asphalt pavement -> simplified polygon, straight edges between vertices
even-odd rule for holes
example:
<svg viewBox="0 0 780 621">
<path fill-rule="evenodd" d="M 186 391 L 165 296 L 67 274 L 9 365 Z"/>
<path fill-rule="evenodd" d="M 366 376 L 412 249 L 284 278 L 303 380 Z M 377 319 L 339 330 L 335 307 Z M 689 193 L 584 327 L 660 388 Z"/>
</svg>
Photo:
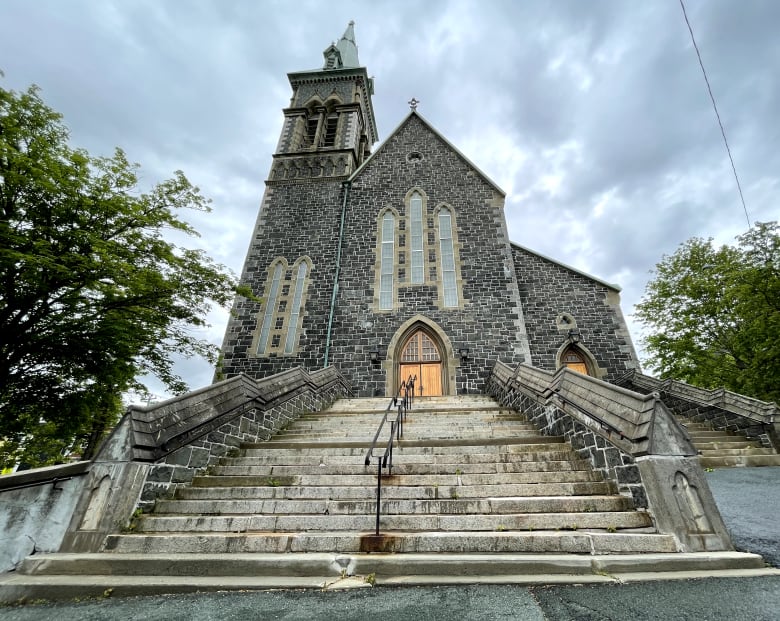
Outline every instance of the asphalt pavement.
<svg viewBox="0 0 780 621">
<path fill-rule="evenodd" d="M 748 578 L 722 578 L 623 584 L 520 587 L 508 585 L 478 585 L 459 587 L 366 588 L 348 591 L 280 591 L 196 594 L 106 599 L 0 608 L 0 621 L 83 621 L 122 620 L 169 621 L 272 619 L 284 620 L 303 619 L 328 621 L 473 620 L 515 619 L 534 621 L 604 621 L 608 620 L 669 621 L 777 621 L 780 617 L 780 576 Z M 739 550 L 762 554 L 771 565 L 780 566 L 780 467 L 719 469 L 707 474 L 712 490 L 735 544 Z"/>
</svg>

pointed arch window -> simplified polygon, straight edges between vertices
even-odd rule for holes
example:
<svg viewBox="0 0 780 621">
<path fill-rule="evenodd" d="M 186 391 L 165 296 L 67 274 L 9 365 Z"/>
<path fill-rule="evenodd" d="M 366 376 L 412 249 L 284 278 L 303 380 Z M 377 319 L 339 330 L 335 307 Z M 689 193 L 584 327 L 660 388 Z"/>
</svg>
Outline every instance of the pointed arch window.
<svg viewBox="0 0 780 621">
<path fill-rule="evenodd" d="M 424 282 L 424 258 L 423 235 L 423 202 L 422 197 L 419 192 L 414 192 L 411 197 L 410 204 L 411 264 L 411 284 L 420 284 Z"/>
<path fill-rule="evenodd" d="M 453 237 L 452 214 L 448 208 L 443 207 L 439 210 L 438 217 L 438 222 L 442 276 L 443 294 L 443 305 L 446 307 L 457 307 L 459 302 L 458 295 Z"/>
<path fill-rule="evenodd" d="M 298 325 L 301 312 L 303 291 L 308 267 L 306 263 L 302 261 L 298 267 L 295 284 L 295 288 L 284 349 L 285 354 L 293 353 L 296 343 L 298 332 Z"/>
<path fill-rule="evenodd" d="M 274 269 L 269 292 L 267 297 L 263 319 L 257 350 L 259 354 L 266 352 L 268 345 L 270 331 L 274 314 L 276 309 L 280 283 L 282 276 L 283 268 L 281 263 L 276 263 Z"/>
<path fill-rule="evenodd" d="M 393 307 L 393 283 L 394 261 L 395 225 L 395 216 L 389 211 L 382 216 L 381 237 L 380 261 L 379 306 L 380 310 L 391 310 Z"/>
</svg>

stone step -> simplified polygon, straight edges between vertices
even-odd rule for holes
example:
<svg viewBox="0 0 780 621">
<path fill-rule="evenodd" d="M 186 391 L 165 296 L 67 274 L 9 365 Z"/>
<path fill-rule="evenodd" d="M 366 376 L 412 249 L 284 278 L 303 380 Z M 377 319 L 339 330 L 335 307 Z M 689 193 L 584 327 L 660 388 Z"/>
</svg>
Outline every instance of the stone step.
<svg viewBox="0 0 780 621">
<path fill-rule="evenodd" d="M 623 496 L 609 495 L 610 491 L 602 488 L 582 495 L 570 495 L 567 491 L 558 496 L 546 495 L 535 495 L 480 499 L 456 498 L 439 493 L 437 499 L 409 499 L 389 500 L 382 498 L 382 515 L 416 514 L 420 517 L 441 514 L 529 513 L 561 513 L 629 511 L 633 509 L 632 499 Z M 375 499 L 363 500 L 330 500 L 242 499 L 238 500 L 158 500 L 154 513 L 144 517 L 153 518 L 159 514 L 204 515 L 238 515 L 249 514 L 261 516 L 284 518 L 289 514 L 320 516 L 325 518 L 340 515 L 375 514 Z"/>
<path fill-rule="evenodd" d="M 646 533 L 612 533 L 573 531 L 498 531 L 461 533 L 457 532 L 424 531 L 383 533 L 377 537 L 371 532 L 327 532 L 297 533 L 226 533 L 109 535 L 105 549 L 110 552 L 167 554 L 175 553 L 324 552 L 352 553 L 357 552 L 412 553 L 507 553 L 540 553 L 607 554 L 651 552 L 661 553 L 676 552 L 676 542 L 672 536 Z"/>
<path fill-rule="evenodd" d="M 433 453 L 442 454 L 449 453 L 506 452 L 517 453 L 521 452 L 566 451 L 573 455 L 572 449 L 560 438 L 548 436 L 521 438 L 498 438 L 454 440 L 426 440 L 408 441 L 402 440 L 396 444 L 396 450 L 403 451 L 414 454 L 423 453 Z M 252 453 L 256 449 L 268 450 L 287 449 L 299 451 L 308 450 L 320 451 L 334 448 L 333 454 L 345 454 L 342 449 L 355 449 L 364 451 L 372 445 L 369 441 L 295 442 L 268 441 L 260 443 L 245 443 L 240 446 L 246 456 L 258 456 L 264 453 Z M 381 448 L 378 442 L 376 447 Z"/>
<path fill-rule="evenodd" d="M 627 529 L 652 529 L 652 521 L 646 513 L 631 511 L 621 512 L 605 512 L 516 514 L 504 513 L 453 515 L 433 514 L 400 514 L 388 513 L 381 516 L 382 532 L 423 530 L 444 532 L 457 531 L 502 531 L 599 530 L 610 532 Z M 148 516 L 138 521 L 135 532 L 144 533 L 187 533 L 204 532 L 208 533 L 330 531 L 361 530 L 370 531 L 374 528 L 376 517 L 374 513 L 365 514 L 329 515 L 292 514 L 276 515 L 165 516 Z"/>
<path fill-rule="evenodd" d="M 711 430 L 703 430 L 699 431 L 693 430 L 687 430 L 691 438 L 706 440 L 710 438 L 716 439 L 727 438 L 739 439 L 744 440 L 745 436 L 725 431 Z"/>
<path fill-rule="evenodd" d="M 192 482 L 193 487 L 217 487 L 254 485 L 267 486 L 374 486 L 377 474 L 368 466 L 364 475 L 326 475 L 310 474 L 283 476 L 228 475 L 195 477 Z M 495 486 L 524 483 L 527 479 L 523 473 L 468 474 L 412 475 L 398 474 L 394 472 L 392 476 L 383 475 L 382 486 L 457 486 L 488 485 Z"/>
<path fill-rule="evenodd" d="M 457 421 L 448 417 L 439 421 L 418 421 L 410 420 L 404 421 L 404 430 L 415 431 L 433 431 L 442 429 L 455 428 L 465 431 L 485 431 L 496 428 L 519 429 L 531 430 L 538 432 L 532 424 L 525 421 L 497 419 L 493 420 L 481 420 Z M 317 421 L 299 420 L 285 428 L 285 431 L 329 432 L 342 432 L 362 428 L 369 429 L 375 433 L 380 421 L 368 421 L 357 424 L 351 421 L 346 422 L 342 419 Z M 389 420 L 384 426 L 389 426 Z"/>
<path fill-rule="evenodd" d="M 507 553 L 425 554 L 411 553 L 403 555 L 356 553 L 231 553 L 224 554 L 40 554 L 28 557 L 16 571 L 6 575 L 0 584 L 0 602 L 6 604 L 42 599 L 65 600 L 89 597 L 100 599 L 110 592 L 113 597 L 139 596 L 166 593 L 293 588 L 342 588 L 364 584 L 369 574 L 377 585 L 416 585 L 481 583 L 489 584 L 508 583 L 530 585 L 630 582 L 638 576 L 653 580 L 714 576 L 778 575 L 779 570 L 765 568 L 761 556 L 736 552 L 616 554 L 561 554 Z"/>
<path fill-rule="evenodd" d="M 431 429 L 427 428 L 423 429 L 405 427 L 402 440 L 407 441 L 417 440 L 482 438 L 539 438 L 538 430 L 532 429 L 512 428 L 502 425 L 493 428 L 479 429 L 465 429 L 452 426 L 445 426 Z M 372 442 L 374 435 L 364 428 L 332 430 L 286 430 L 275 435 L 271 441 L 304 441 L 357 440 L 365 442 Z M 385 440 L 389 439 L 389 426 L 386 433 L 381 435 Z"/>
<path fill-rule="evenodd" d="M 337 500 L 361 499 L 374 501 L 376 494 L 375 486 L 274 486 L 247 485 L 249 486 L 201 487 L 187 487 L 178 489 L 174 499 L 190 500 L 220 500 L 265 499 L 294 500 L 296 499 Z M 526 483 L 508 485 L 414 486 L 387 485 L 382 487 L 382 498 L 386 500 L 397 499 L 448 499 L 457 494 L 458 499 L 503 498 L 508 497 L 532 496 Z"/>
<path fill-rule="evenodd" d="M 704 468 L 737 467 L 780 466 L 780 455 L 774 454 L 750 455 L 739 455 L 716 456 L 699 456 L 700 465 Z"/>
<path fill-rule="evenodd" d="M 498 406 L 497 402 L 490 396 L 482 394 L 472 394 L 470 395 L 458 395 L 431 397 L 421 397 L 415 395 L 413 401 L 413 407 L 423 407 L 427 406 L 438 407 L 442 405 L 449 407 L 463 407 L 475 404 L 482 404 Z M 365 397 L 349 398 L 345 397 L 336 400 L 331 407 L 334 409 L 362 407 L 365 405 L 370 404 L 372 408 L 385 408 L 390 402 L 390 397 Z"/>
<path fill-rule="evenodd" d="M 590 462 L 580 459 L 565 459 L 573 454 L 569 452 L 552 452 L 519 454 L 515 453 L 470 453 L 460 454 L 456 453 L 438 454 L 427 453 L 411 454 L 407 451 L 396 449 L 403 458 L 402 462 L 397 460 L 396 465 L 404 467 L 415 464 L 436 464 L 457 466 L 467 464 L 512 464 L 523 471 L 591 470 Z M 324 463 L 328 465 L 345 464 L 364 465 L 365 451 L 358 451 L 351 455 L 310 453 L 302 454 L 295 451 L 274 450 L 265 452 L 258 456 L 248 457 L 221 458 L 220 465 L 271 466 L 294 466 L 299 465 L 318 466 Z M 549 459 L 558 455 L 560 459 Z M 382 455 L 381 450 L 376 455 Z M 534 460 L 535 456 L 542 458 Z"/>
<path fill-rule="evenodd" d="M 419 447 L 398 446 L 394 448 L 395 455 L 401 455 L 411 460 L 419 460 L 423 458 L 453 458 L 468 463 L 471 456 L 496 455 L 496 459 L 501 460 L 505 455 L 507 460 L 528 461 L 563 461 L 577 458 L 570 445 L 564 444 L 536 445 L 520 445 L 466 445 L 459 447 L 437 446 Z M 253 448 L 242 451 L 242 455 L 251 459 L 268 457 L 273 460 L 278 456 L 282 460 L 298 457 L 328 457 L 332 456 L 351 457 L 365 457 L 369 445 L 352 446 L 348 448 L 328 446 L 303 447 L 296 445 L 293 449 L 271 444 L 262 448 Z M 383 455 L 383 448 L 378 446 L 373 455 Z"/>
<path fill-rule="evenodd" d="M 404 461 L 393 465 L 393 475 L 429 475 L 521 473 L 526 474 L 522 481 L 536 483 L 560 481 L 586 480 L 595 481 L 602 480 L 600 476 L 589 470 L 556 470 L 542 469 L 551 462 L 516 462 L 512 463 L 490 462 L 463 464 L 446 464 L 408 463 Z M 368 472 L 375 476 L 376 472 L 373 464 L 367 468 L 361 459 L 350 464 L 317 463 L 304 465 L 247 465 L 243 464 L 214 466 L 210 470 L 210 476 L 258 476 L 271 477 L 275 476 L 322 475 L 362 475 Z M 564 465 L 569 462 L 559 462 Z"/>
<path fill-rule="evenodd" d="M 759 443 L 744 439 L 732 439 L 728 438 L 722 440 L 702 442 L 695 442 L 695 447 L 700 451 L 738 450 L 746 449 L 749 450 L 764 448 Z"/>
<path fill-rule="evenodd" d="M 716 457 L 739 456 L 769 456 L 776 455 L 772 449 L 761 447 L 749 447 L 745 448 L 739 448 L 729 449 L 725 448 L 709 449 L 699 449 L 699 455 L 703 457 Z"/>
</svg>

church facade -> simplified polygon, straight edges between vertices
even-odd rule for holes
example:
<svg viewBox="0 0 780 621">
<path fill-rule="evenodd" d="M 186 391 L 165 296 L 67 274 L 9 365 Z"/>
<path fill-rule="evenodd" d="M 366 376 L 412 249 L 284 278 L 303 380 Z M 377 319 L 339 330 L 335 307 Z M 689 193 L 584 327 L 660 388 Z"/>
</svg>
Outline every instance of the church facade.
<svg viewBox="0 0 780 621">
<path fill-rule="evenodd" d="M 258 379 L 299 365 L 311 370 L 334 364 L 350 379 L 357 396 L 394 395 L 402 379 L 416 375 L 418 395 L 429 396 L 479 392 L 496 359 L 512 365 L 523 362 L 550 370 L 565 365 L 608 381 L 640 366 L 620 308 L 619 288 L 509 241 L 504 213 L 505 194 L 414 109 L 372 154 L 378 136 L 372 107 L 373 81 L 359 64 L 352 22 L 339 42 L 325 50 L 323 68 L 288 74 L 292 93 L 241 278 L 258 299 L 237 298 L 223 343 L 220 375 L 227 377 L 242 373 Z"/>
</svg>

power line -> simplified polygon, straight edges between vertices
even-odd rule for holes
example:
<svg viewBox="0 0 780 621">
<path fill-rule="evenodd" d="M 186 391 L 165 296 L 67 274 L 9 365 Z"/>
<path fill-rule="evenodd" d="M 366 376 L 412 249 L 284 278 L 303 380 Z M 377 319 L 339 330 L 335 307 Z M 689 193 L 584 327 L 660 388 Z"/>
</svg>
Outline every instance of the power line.
<svg viewBox="0 0 780 621">
<path fill-rule="evenodd" d="M 689 21 L 683 0 L 679 0 L 683 13 L 697 56 L 709 94 L 718 122 L 731 165 L 749 229 L 751 224 L 735 165 L 729 146 L 723 124 L 720 117 L 712 90 L 703 63 L 699 49 L 697 45 L 691 25 Z"/>
</svg>

